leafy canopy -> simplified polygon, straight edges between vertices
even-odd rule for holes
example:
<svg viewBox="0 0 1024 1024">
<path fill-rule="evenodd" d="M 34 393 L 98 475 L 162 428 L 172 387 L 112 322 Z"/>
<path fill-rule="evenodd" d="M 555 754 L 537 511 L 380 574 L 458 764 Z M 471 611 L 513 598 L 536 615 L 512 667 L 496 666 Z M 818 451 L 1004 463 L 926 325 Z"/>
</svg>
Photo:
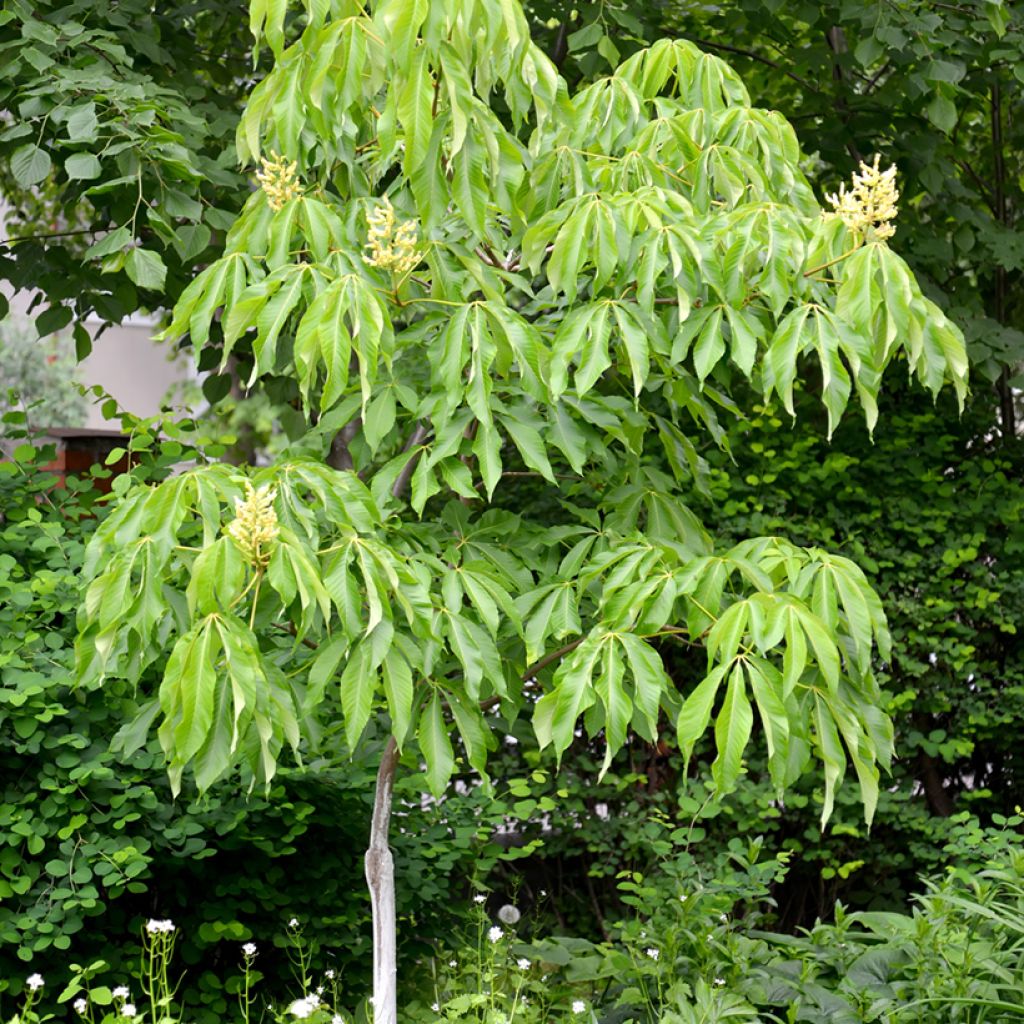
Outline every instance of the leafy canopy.
<svg viewBox="0 0 1024 1024">
<path fill-rule="evenodd" d="M 889 648 L 882 606 L 857 567 L 844 558 L 765 537 L 722 549 L 677 494 L 703 484 L 702 446 L 723 436 L 719 414 L 732 415 L 749 385 L 790 405 L 795 378 L 813 364 L 832 426 L 855 390 L 871 425 L 883 370 L 897 360 L 934 392 L 948 380 L 962 397 L 967 377 L 962 339 L 883 240 L 823 214 L 803 173 L 793 130 L 778 113 L 755 109 L 729 66 L 685 42 L 662 40 L 573 95 L 531 38 L 515 0 L 385 0 L 367 7 L 345 0 L 306 3 L 294 43 L 285 46 L 286 4 L 253 0 L 251 29 L 274 52 L 274 68 L 253 90 L 236 140 L 243 162 L 262 161 L 261 181 L 228 234 L 224 255 L 204 269 L 179 299 L 168 334 L 248 369 L 250 380 L 294 379 L 311 429 L 282 461 L 254 472 L 206 464 L 155 487 L 134 488 L 97 531 L 85 570 L 91 579 L 80 616 L 79 676 L 88 685 L 166 662 L 160 689 L 132 730 L 138 744 L 155 720 L 176 789 L 188 767 L 204 789 L 239 764 L 251 783 L 270 780 L 282 751 L 313 736 L 325 688 L 339 685 L 348 744 L 355 745 L 382 710 L 399 743 L 417 742 L 431 790 L 441 793 L 455 765 L 454 727 L 469 763 L 483 773 L 499 725 L 528 710 L 542 744 L 564 753 L 582 727 L 605 738 L 609 760 L 631 731 L 653 740 L 667 717 L 687 751 L 714 720 L 718 789 L 734 786 L 757 714 L 768 744 L 772 779 L 780 791 L 816 756 L 825 766 L 826 816 L 848 760 L 855 768 L 869 817 L 893 742 L 871 667 Z M 706 647 L 706 671 L 696 679 L 669 679 L 658 648 L 673 642 Z M 547 482 L 559 514 L 505 511 L 524 473 Z M 224 532 L 238 506 L 264 533 L 259 555 Z"/>
</svg>

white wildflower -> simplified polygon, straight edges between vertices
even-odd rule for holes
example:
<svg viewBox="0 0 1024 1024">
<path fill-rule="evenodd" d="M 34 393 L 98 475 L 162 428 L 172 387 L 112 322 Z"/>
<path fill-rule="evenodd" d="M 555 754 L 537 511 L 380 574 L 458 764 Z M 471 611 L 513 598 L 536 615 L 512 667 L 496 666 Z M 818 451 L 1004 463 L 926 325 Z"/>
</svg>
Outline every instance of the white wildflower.
<svg viewBox="0 0 1024 1024">
<path fill-rule="evenodd" d="M 121 1008 L 121 1016 L 125 1018 L 134 1018 L 137 1012 L 136 1007 L 133 1003 L 125 1002 Z"/>
<path fill-rule="evenodd" d="M 82 1016 L 86 1013 L 88 1004 L 86 999 L 80 997 L 74 1001 L 73 1006 L 74 1010 Z"/>
<path fill-rule="evenodd" d="M 336 1014 L 331 1017 L 331 1024 L 345 1024 L 345 1022 L 341 1015 Z"/>
<path fill-rule="evenodd" d="M 176 927 L 172 921 L 168 919 L 150 919 L 145 926 L 146 932 L 152 935 L 157 934 L 169 934 L 174 932 Z"/>
<path fill-rule="evenodd" d="M 504 934 L 502 929 L 497 926 L 492 926 L 488 932 L 488 938 L 493 943 L 500 941 Z"/>
<path fill-rule="evenodd" d="M 33 993 L 43 987 L 44 983 L 43 977 L 39 973 L 35 973 L 27 977 L 26 984 Z"/>
<path fill-rule="evenodd" d="M 588 1005 L 582 1000 L 574 1000 L 571 1007 L 573 1014 L 579 1015 L 585 1013 Z"/>
<path fill-rule="evenodd" d="M 300 1019 L 305 1019 L 311 1016 L 318 1008 L 320 1004 L 319 998 L 315 993 L 308 995 L 301 999 L 293 1001 L 288 1008 L 288 1012 Z"/>
<path fill-rule="evenodd" d="M 725 979 L 717 976 L 714 980 L 714 984 L 717 986 L 725 986 Z"/>
<path fill-rule="evenodd" d="M 660 951 L 655 947 L 651 947 L 646 949 L 646 956 L 651 959 L 656 961 L 659 960 L 660 955 Z"/>
<path fill-rule="evenodd" d="M 481 893 L 477 893 L 473 898 L 475 903 L 479 904 L 483 904 L 486 900 L 486 896 Z"/>
<path fill-rule="evenodd" d="M 246 958 L 251 959 L 257 955 L 257 948 L 254 942 L 247 942 L 242 947 L 243 954 Z"/>
<path fill-rule="evenodd" d="M 434 1002 L 431 1007 L 432 1011 L 436 1013 L 440 1012 L 440 1008 L 438 1003 Z"/>
<path fill-rule="evenodd" d="M 333 980 L 335 977 L 335 970 L 332 968 L 328 968 L 325 972 L 325 977 L 329 980 Z"/>
<path fill-rule="evenodd" d="M 126 1000 L 130 998 L 130 992 L 127 986 L 122 985 L 113 989 L 112 996 L 119 999 Z"/>
<path fill-rule="evenodd" d="M 531 961 L 526 958 L 519 958 L 517 961 L 517 966 L 520 970 L 525 971 L 529 970 L 531 966 Z"/>
</svg>

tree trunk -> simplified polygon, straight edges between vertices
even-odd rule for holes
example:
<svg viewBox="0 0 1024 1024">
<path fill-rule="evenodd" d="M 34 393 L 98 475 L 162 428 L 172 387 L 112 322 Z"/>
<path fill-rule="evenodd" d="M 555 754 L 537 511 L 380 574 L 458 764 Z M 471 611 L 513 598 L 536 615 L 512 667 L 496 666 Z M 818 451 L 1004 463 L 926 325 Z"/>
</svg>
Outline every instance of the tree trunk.
<svg viewBox="0 0 1024 1024">
<path fill-rule="evenodd" d="M 393 736 L 389 738 L 382 754 L 377 776 L 369 842 L 365 857 L 365 873 L 371 897 L 373 942 L 373 1024 L 397 1024 L 397 968 L 394 864 L 388 841 L 393 788 L 398 759 L 398 746 Z"/>
</svg>

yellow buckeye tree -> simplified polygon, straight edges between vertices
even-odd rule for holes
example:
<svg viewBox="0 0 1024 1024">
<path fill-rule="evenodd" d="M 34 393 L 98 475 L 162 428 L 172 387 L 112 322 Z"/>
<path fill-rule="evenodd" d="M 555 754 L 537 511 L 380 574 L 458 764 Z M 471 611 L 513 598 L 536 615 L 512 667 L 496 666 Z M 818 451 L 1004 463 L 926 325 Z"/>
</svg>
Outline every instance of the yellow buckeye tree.
<svg viewBox="0 0 1024 1024">
<path fill-rule="evenodd" d="M 888 245 L 898 202 L 893 177 L 873 164 L 824 212 L 804 175 L 795 135 L 781 115 L 755 108 L 732 69 L 686 42 L 661 41 L 574 95 L 531 39 L 518 0 L 324 0 L 251 0 L 251 31 L 276 57 L 272 72 L 253 89 L 236 141 L 258 183 L 217 258 L 181 296 L 167 334 L 188 337 L 204 364 L 243 366 L 250 382 L 292 387 L 310 429 L 279 462 L 259 470 L 204 464 L 157 485 L 131 488 L 92 542 L 80 619 L 79 673 L 84 686 L 158 666 L 163 680 L 127 736 L 135 744 L 156 726 L 176 792 L 189 774 L 200 790 L 231 774 L 250 786 L 269 781 L 286 747 L 298 755 L 315 732 L 329 692 L 339 693 L 348 745 L 385 734 L 366 869 L 374 910 L 374 1021 L 396 1021 L 393 874 L 386 834 L 399 751 L 419 756 L 432 793 L 443 794 L 459 752 L 482 774 L 495 737 L 516 715 L 529 714 L 541 744 L 565 753 L 580 728 L 606 745 L 606 764 L 632 731 L 650 740 L 670 728 L 687 752 L 714 721 L 716 786 L 726 792 L 743 772 L 743 753 L 758 722 L 780 792 L 815 759 L 824 767 L 826 818 L 847 764 L 855 770 L 869 819 L 893 742 L 871 667 L 889 654 L 884 612 L 862 573 L 846 558 L 762 536 L 724 550 L 684 502 L 705 471 L 700 452 L 745 395 L 760 392 L 790 408 L 795 378 L 808 368 L 834 426 L 854 390 L 872 426 L 883 370 L 897 362 L 935 392 L 947 381 L 963 396 L 967 376 L 962 339 Z M 706 648 L 706 669 L 695 678 L 669 678 L 661 654 L 675 643 Z M 525 474 L 548 489 L 540 513 L 514 499 Z"/>
</svg>

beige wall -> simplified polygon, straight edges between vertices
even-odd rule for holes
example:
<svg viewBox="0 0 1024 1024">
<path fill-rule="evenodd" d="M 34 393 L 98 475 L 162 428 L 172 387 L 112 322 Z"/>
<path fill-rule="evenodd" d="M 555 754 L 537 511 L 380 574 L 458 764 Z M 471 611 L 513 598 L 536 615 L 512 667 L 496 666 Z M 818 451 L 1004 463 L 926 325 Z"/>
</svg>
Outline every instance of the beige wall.
<svg viewBox="0 0 1024 1024">
<path fill-rule="evenodd" d="M 140 321 L 109 328 L 97 337 L 98 323 L 86 322 L 94 340 L 93 352 L 78 367 L 76 378 L 87 387 L 98 383 L 126 410 L 142 417 L 155 416 L 172 385 L 194 378 L 193 365 L 188 354 L 179 353 L 172 359 L 171 345 L 154 342 L 151 337 L 156 329 L 152 321 Z M 100 402 L 91 408 L 87 426 L 99 428 L 105 424 L 100 412 Z"/>
</svg>

